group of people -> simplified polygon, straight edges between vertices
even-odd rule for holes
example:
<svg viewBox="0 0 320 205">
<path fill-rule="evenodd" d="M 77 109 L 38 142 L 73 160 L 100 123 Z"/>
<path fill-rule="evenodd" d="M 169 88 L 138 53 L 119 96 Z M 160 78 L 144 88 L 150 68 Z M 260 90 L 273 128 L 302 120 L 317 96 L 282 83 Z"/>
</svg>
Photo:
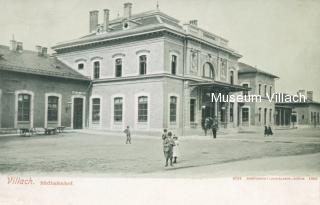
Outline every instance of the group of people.
<svg viewBox="0 0 320 205">
<path fill-rule="evenodd" d="M 272 129 L 270 125 L 268 126 L 269 127 L 265 126 L 264 131 L 264 136 L 274 135 L 273 134 Z"/>
<path fill-rule="evenodd" d="M 213 138 L 216 138 L 217 134 L 218 126 L 218 122 L 215 116 L 213 118 L 211 117 L 206 117 L 202 123 L 202 127 L 205 133 L 205 137 L 206 136 L 209 129 L 210 131 L 211 129 L 212 133 Z"/>
<path fill-rule="evenodd" d="M 180 154 L 179 148 L 179 144 L 178 137 L 171 132 L 172 131 L 167 132 L 167 129 L 164 129 L 162 136 L 163 144 L 163 148 L 165 160 L 166 162 L 165 167 L 167 167 L 170 160 L 170 166 L 173 166 L 174 163 L 177 163 L 177 160 Z"/>
<path fill-rule="evenodd" d="M 174 163 L 177 163 L 177 160 L 180 154 L 178 137 L 171 132 L 172 131 L 167 132 L 167 129 L 164 129 L 162 136 L 163 144 L 163 149 L 166 163 L 165 166 L 166 168 L 169 164 L 169 160 L 170 162 L 170 166 L 173 166 Z M 125 130 L 123 132 L 125 133 L 126 137 L 126 144 L 131 144 L 131 135 L 130 128 L 128 125 Z"/>
</svg>

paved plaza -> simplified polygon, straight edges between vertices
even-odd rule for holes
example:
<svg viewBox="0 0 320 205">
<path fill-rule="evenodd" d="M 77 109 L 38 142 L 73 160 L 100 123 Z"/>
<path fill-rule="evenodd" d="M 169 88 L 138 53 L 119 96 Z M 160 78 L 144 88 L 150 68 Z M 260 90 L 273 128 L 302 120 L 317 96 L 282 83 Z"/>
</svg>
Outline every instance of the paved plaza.
<svg viewBox="0 0 320 205">
<path fill-rule="evenodd" d="M 21 174 L 25 173 L 58 175 L 103 176 L 174 177 L 214 177 L 250 175 L 289 175 L 320 176 L 320 129 L 296 129 L 294 130 L 275 130 L 275 134 L 270 137 L 265 137 L 261 134 L 253 133 L 229 134 L 219 135 L 217 139 L 213 139 L 208 136 L 190 136 L 180 137 L 180 147 L 181 157 L 174 167 L 164 168 L 164 161 L 161 136 L 132 136 L 132 144 L 125 144 L 125 137 L 123 133 L 107 134 L 98 131 L 84 130 L 78 132 L 72 131 L 55 135 L 36 135 L 31 137 L 9 136 L 0 137 L 0 174 L 17 173 Z"/>
</svg>

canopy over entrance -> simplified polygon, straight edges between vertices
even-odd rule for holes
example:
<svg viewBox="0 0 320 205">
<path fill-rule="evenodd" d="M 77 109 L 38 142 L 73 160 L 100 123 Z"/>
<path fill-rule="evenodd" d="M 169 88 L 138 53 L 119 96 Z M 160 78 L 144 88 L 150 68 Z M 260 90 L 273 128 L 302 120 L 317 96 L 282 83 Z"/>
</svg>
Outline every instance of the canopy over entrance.
<svg viewBox="0 0 320 205">
<path fill-rule="evenodd" d="M 203 89 L 212 91 L 230 93 L 228 92 L 233 92 L 248 91 L 252 89 L 250 88 L 245 87 L 238 85 L 234 85 L 226 83 L 220 82 L 198 82 L 194 83 L 190 83 L 189 85 L 193 87 L 198 87 Z"/>
</svg>

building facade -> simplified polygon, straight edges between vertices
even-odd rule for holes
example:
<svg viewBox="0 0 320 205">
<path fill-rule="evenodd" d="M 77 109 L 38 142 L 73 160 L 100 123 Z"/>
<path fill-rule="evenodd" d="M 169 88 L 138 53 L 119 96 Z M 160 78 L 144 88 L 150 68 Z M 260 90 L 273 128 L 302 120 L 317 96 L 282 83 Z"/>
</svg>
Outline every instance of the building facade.
<svg viewBox="0 0 320 205">
<path fill-rule="evenodd" d="M 211 97 L 211 93 L 222 93 L 226 95 L 244 90 L 238 83 L 238 59 L 242 56 L 229 47 L 227 40 L 198 27 L 196 19 L 186 24 L 181 24 L 178 20 L 163 13 L 158 10 L 132 15 L 132 4 L 126 3 L 124 7 L 124 16 L 113 20 L 109 20 L 109 10 L 105 9 L 104 14 L 103 24 L 98 24 L 98 11 L 90 11 L 90 34 L 81 38 L 58 44 L 52 48 L 56 51 L 57 58 L 73 69 L 92 80 L 92 86 L 89 99 L 89 128 L 116 130 L 122 129 L 127 125 L 131 126 L 133 130 L 160 131 L 164 128 L 168 128 L 182 134 L 199 132 L 205 118 L 217 116 L 221 128 L 236 128 L 238 124 L 238 103 L 213 103 Z"/>
<path fill-rule="evenodd" d="M 241 119 L 241 126 L 246 127 L 254 126 L 257 127 L 273 125 L 275 121 L 275 100 L 270 101 L 271 97 L 275 92 L 275 81 L 278 77 L 274 75 L 261 70 L 249 65 L 239 62 L 239 70 L 238 74 L 239 82 L 242 86 L 251 88 L 251 90 L 247 92 L 246 90 L 242 95 L 254 95 L 261 96 L 261 102 L 254 102 L 256 101 L 249 102 L 245 102 L 241 109 L 242 116 Z"/>
<path fill-rule="evenodd" d="M 88 96 L 88 90 L 90 85 L 90 81 L 82 75 L 70 68 L 54 57 L 47 55 L 46 48 L 37 47 L 38 52 L 34 51 L 23 50 L 22 43 L 12 40 L 10 48 L 6 46 L 0 46 L 0 128 L 43 128 L 63 126 L 74 128 L 82 128 L 86 126 L 86 119 L 87 113 L 86 103 Z M 76 100 L 81 98 L 82 103 Z M 73 112 L 77 109 L 82 112 Z"/>
</svg>

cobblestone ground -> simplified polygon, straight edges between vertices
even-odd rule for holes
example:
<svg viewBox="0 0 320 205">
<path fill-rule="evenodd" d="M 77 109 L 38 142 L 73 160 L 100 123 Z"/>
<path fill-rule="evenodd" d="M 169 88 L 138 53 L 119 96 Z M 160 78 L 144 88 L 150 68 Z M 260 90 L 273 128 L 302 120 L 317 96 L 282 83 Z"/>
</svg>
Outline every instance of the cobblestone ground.
<svg viewBox="0 0 320 205">
<path fill-rule="evenodd" d="M 87 131 L 63 133 L 58 135 L 23 137 L 14 136 L 6 137 L 0 137 L 0 174 L 15 173 L 59 174 L 102 175 L 121 176 L 125 175 L 134 176 L 160 176 L 164 173 L 178 173 L 191 172 L 196 176 L 198 172 L 212 172 L 220 166 L 228 165 L 238 167 L 250 165 L 242 174 L 255 170 L 259 170 L 263 173 L 264 166 L 260 166 L 263 162 L 268 163 L 267 167 L 272 168 L 272 162 L 277 163 L 283 169 L 289 169 L 284 173 L 289 173 L 292 165 L 304 166 L 298 163 L 308 160 L 308 166 L 301 170 L 307 174 L 320 173 L 320 159 L 314 156 L 309 158 L 303 157 L 312 154 L 320 154 L 320 129 L 300 129 L 296 130 L 276 130 L 272 137 L 264 137 L 260 134 L 234 134 L 218 136 L 215 140 L 207 136 L 192 136 L 180 138 L 180 144 L 181 158 L 174 168 L 164 168 L 164 161 L 161 137 L 132 136 L 132 144 L 125 144 L 125 137 L 120 134 L 107 134 Z M 250 160 L 259 160 L 260 163 L 250 163 Z M 290 160 L 280 160 L 287 156 L 291 156 Z"/>
</svg>

